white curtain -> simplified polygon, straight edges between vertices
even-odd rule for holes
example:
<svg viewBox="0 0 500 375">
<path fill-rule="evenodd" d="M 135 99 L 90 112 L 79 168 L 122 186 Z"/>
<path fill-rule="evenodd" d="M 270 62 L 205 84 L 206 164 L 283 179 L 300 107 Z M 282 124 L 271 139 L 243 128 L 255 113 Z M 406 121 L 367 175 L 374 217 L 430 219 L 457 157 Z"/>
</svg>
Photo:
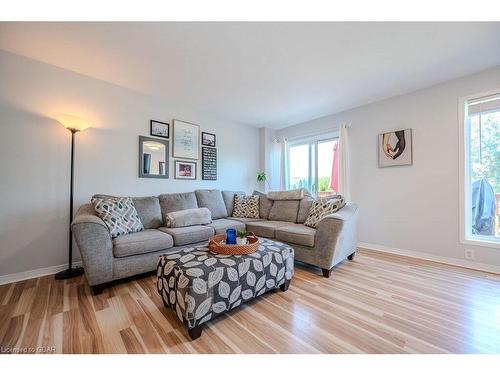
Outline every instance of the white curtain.
<svg viewBox="0 0 500 375">
<path fill-rule="evenodd" d="M 339 158 L 339 193 L 344 197 L 346 201 L 349 201 L 351 197 L 350 194 L 350 155 L 348 130 L 350 126 L 343 124 L 340 126 L 339 139 L 339 147 L 340 151 Z"/>
<path fill-rule="evenodd" d="M 287 180 L 288 172 L 288 157 L 287 150 L 288 142 L 286 138 L 282 137 L 283 138 L 279 139 L 279 143 L 281 147 L 281 156 L 280 161 L 281 159 L 280 168 L 280 174 L 281 178 L 280 185 L 280 190 L 288 190 L 288 178 Z"/>
</svg>

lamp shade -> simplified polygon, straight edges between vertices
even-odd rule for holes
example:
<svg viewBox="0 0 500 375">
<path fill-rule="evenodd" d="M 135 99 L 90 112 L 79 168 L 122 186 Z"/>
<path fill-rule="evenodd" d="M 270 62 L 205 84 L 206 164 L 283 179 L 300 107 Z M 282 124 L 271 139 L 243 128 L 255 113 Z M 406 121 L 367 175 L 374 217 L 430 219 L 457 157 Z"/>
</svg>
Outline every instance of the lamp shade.
<svg viewBox="0 0 500 375">
<path fill-rule="evenodd" d="M 81 131 L 89 127 L 90 127 L 90 125 L 88 121 L 82 118 L 73 115 L 67 114 L 59 114 L 55 116 L 56 120 L 60 122 L 65 128 L 75 131 Z"/>
</svg>

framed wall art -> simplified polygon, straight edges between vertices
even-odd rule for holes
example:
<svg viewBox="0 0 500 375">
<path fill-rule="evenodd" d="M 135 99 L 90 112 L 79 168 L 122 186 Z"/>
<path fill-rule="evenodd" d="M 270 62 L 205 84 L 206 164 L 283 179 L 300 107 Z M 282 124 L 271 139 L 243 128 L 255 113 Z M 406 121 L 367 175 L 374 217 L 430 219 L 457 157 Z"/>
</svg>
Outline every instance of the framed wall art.
<svg viewBox="0 0 500 375">
<path fill-rule="evenodd" d="M 197 175 L 196 166 L 196 162 L 187 161 L 175 160 L 174 164 L 174 168 L 175 172 L 174 175 L 175 179 L 195 180 Z"/>
<path fill-rule="evenodd" d="M 202 147 L 202 180 L 217 180 L 217 149 L 209 147 Z"/>
<path fill-rule="evenodd" d="M 199 159 L 200 129 L 199 125 L 194 124 L 178 120 L 173 120 L 173 157 L 178 158 L 198 160 Z"/>
<path fill-rule="evenodd" d="M 203 132 L 202 133 L 202 144 L 203 146 L 216 147 L 216 135 L 211 133 Z"/>
<path fill-rule="evenodd" d="M 379 167 L 401 166 L 408 165 L 412 165 L 413 161 L 412 148 L 412 129 L 407 129 L 403 130 L 398 130 L 381 134 L 378 137 L 378 163 Z"/>
<path fill-rule="evenodd" d="M 164 138 L 169 139 L 170 131 L 170 124 L 167 123 L 154 120 L 150 120 L 150 135 Z"/>
</svg>

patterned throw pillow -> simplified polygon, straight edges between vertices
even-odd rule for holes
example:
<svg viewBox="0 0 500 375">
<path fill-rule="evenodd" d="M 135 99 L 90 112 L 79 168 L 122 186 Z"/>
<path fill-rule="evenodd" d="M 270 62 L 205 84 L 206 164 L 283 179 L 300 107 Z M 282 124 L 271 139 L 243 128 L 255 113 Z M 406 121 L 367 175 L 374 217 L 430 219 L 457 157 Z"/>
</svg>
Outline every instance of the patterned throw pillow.
<svg viewBox="0 0 500 375">
<path fill-rule="evenodd" d="M 259 196 L 257 195 L 246 196 L 240 195 L 235 195 L 234 202 L 232 217 L 247 218 L 254 218 L 259 219 Z"/>
<path fill-rule="evenodd" d="M 104 222 L 108 228 L 113 238 L 130 233 L 138 232 L 144 230 L 143 225 L 138 215 L 132 200 L 130 197 L 106 197 L 98 198 L 94 197 L 91 201 L 97 214 Z"/>
<path fill-rule="evenodd" d="M 334 199 L 320 198 L 314 201 L 309 211 L 308 217 L 304 223 L 304 225 L 314 228 L 316 228 L 321 220 L 326 216 L 335 212 L 345 206 L 345 202 L 343 198 L 339 197 Z"/>
</svg>

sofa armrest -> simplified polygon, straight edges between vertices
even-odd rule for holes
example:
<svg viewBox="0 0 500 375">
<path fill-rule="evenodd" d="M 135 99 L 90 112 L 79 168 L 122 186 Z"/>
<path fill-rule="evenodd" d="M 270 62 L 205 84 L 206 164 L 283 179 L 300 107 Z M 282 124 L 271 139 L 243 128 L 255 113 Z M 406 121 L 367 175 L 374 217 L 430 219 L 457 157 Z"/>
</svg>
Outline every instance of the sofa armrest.
<svg viewBox="0 0 500 375">
<path fill-rule="evenodd" d="M 358 211 L 358 206 L 354 203 L 349 202 L 340 210 L 323 218 L 318 225 L 315 240 L 315 245 L 322 268 L 329 269 L 356 251 L 357 245 Z"/>
<path fill-rule="evenodd" d="M 91 204 L 85 204 L 79 208 L 71 225 L 72 232 L 81 254 L 86 276 L 88 281 L 91 286 L 101 284 L 113 280 L 113 244 L 111 236 L 107 226 L 96 214 Z"/>
</svg>

